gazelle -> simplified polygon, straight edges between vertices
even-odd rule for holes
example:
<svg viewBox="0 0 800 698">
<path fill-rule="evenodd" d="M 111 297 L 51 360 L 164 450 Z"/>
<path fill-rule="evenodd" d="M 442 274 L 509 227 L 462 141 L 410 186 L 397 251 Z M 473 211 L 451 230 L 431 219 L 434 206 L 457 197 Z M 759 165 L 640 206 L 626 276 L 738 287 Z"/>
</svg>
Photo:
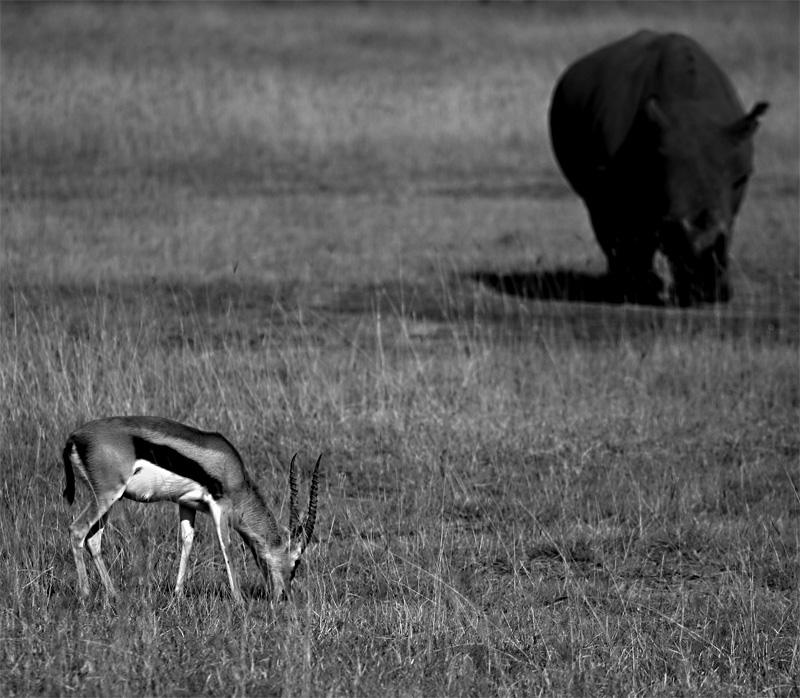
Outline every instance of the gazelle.
<svg viewBox="0 0 800 698">
<path fill-rule="evenodd" d="M 83 597 L 89 596 L 89 582 L 82 552 L 86 543 L 108 595 L 117 594 L 101 555 L 102 534 L 111 506 L 122 497 L 146 503 L 166 500 L 179 504 L 181 555 L 175 593 L 181 594 L 193 540 L 196 511 L 206 512 L 212 517 L 224 559 L 234 600 L 243 602 L 231 554 L 231 528 L 239 533 L 251 551 L 259 568 L 276 596 L 285 598 L 291 596 L 291 584 L 305 549 L 312 537 L 315 523 L 320 456 L 313 471 L 307 516 L 301 522 L 297 508 L 297 479 L 294 456 L 290 466 L 289 529 L 281 530 L 257 488 L 248 476 L 239 453 L 225 437 L 159 417 L 130 416 L 99 419 L 83 425 L 68 437 L 63 453 L 66 482 L 64 496 L 71 505 L 75 499 L 75 471 L 90 491 L 91 499 L 70 526 L 71 545 L 77 570 L 79 590 Z"/>
</svg>

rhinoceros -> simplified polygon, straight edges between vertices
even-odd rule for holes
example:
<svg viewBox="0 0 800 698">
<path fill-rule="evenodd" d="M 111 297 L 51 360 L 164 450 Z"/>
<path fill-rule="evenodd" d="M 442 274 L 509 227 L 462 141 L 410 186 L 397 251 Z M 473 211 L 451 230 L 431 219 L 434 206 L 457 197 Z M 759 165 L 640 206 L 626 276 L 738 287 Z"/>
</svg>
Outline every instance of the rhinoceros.
<svg viewBox="0 0 800 698">
<path fill-rule="evenodd" d="M 572 64 L 557 82 L 551 102 L 549 122 L 552 145 L 558 163 L 575 192 L 584 200 L 598 241 L 607 258 L 609 276 L 620 299 L 659 303 L 667 298 L 683 306 L 698 302 L 728 301 L 731 293 L 727 267 L 733 222 L 742 203 L 753 168 L 752 137 L 768 104 L 759 101 L 747 114 L 730 80 L 700 45 L 685 35 L 644 30 L 592 52 Z M 666 289 L 653 264 L 658 250 L 668 261 L 672 287 Z"/>
</svg>

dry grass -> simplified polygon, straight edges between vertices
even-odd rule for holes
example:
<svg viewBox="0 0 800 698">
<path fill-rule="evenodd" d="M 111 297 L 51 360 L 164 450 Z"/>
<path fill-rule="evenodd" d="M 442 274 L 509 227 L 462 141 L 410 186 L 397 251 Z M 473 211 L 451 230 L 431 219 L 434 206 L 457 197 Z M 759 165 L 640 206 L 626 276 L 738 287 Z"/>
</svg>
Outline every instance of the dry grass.
<svg viewBox="0 0 800 698">
<path fill-rule="evenodd" d="M 508 340 L 492 326 L 461 324 L 458 337 L 414 337 L 415 323 L 396 317 L 361 325 L 348 338 L 290 312 L 272 336 L 238 335 L 225 327 L 241 308 L 216 318 L 217 336 L 205 334 L 209 315 L 187 314 L 181 336 L 159 323 L 156 300 L 146 301 L 132 316 L 112 316 L 123 305 L 113 297 L 90 304 L 78 318 L 42 310 L 40 326 L 21 322 L 1 350 L 11 358 L 0 377 L 5 400 L 4 442 L 18 444 L 6 457 L 5 498 L 15 504 L 0 521 L 6 543 L 3 682 L 7 693 L 159 694 L 308 692 L 422 694 L 572 692 L 647 693 L 784 693 L 791 692 L 798 662 L 797 387 L 796 346 L 717 337 L 712 333 L 632 336 L 594 346 L 540 339 Z M 258 573 L 250 564 L 244 586 L 251 600 L 245 615 L 235 612 L 210 529 L 197 546 L 188 597 L 178 605 L 170 595 L 176 565 L 175 512 L 167 506 L 118 505 L 107 544 L 124 598 L 111 609 L 98 599 L 82 606 L 75 594 L 57 454 L 66 432 L 89 416 L 116 412 L 164 414 L 225 431 L 239 447 L 275 509 L 284 509 L 286 458 L 297 449 L 308 464 L 319 449 L 326 452 L 318 543 L 311 549 L 298 606 L 273 608 L 265 601 Z"/>
<path fill-rule="evenodd" d="M 783 3 L 482 6 L 387 6 L 133 5 L 3 5 L 0 141 L 3 217 L 0 439 L 5 446 L 0 517 L 0 690 L 5 695 L 376 695 L 795 695 L 800 671 L 798 415 L 797 4 Z M 679 311 L 533 301 L 498 293 L 472 280 L 471 271 L 598 270 L 603 265 L 579 202 L 570 196 L 550 156 L 544 121 L 552 81 L 569 60 L 598 43 L 643 25 L 690 31 L 731 71 L 747 103 L 766 97 L 774 103 L 757 141 L 759 173 L 739 223 L 735 249 L 737 298 L 730 308 Z M 115 508 L 105 548 L 123 598 L 115 605 L 77 599 L 59 454 L 68 431 L 86 419 L 116 413 L 155 413 L 222 431 L 236 444 L 276 512 L 285 510 L 286 466 L 295 450 L 306 465 L 325 451 L 319 522 L 296 606 L 272 606 L 242 550 L 247 610 L 240 613 L 228 598 L 224 568 L 207 524 L 201 524 L 185 600 L 170 595 L 178 565 L 174 508 L 123 503 Z"/>
</svg>

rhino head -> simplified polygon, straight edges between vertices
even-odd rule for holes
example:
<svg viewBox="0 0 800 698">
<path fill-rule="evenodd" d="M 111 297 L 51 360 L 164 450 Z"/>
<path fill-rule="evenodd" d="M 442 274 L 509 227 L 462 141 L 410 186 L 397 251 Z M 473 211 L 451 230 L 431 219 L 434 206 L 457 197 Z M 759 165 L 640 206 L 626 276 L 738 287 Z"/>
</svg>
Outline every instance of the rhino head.
<svg viewBox="0 0 800 698">
<path fill-rule="evenodd" d="M 658 162 L 654 169 L 659 179 L 658 189 L 664 198 L 659 208 L 662 214 L 657 234 L 659 247 L 669 260 L 674 286 L 672 292 L 680 305 L 688 305 L 695 301 L 727 301 L 731 295 L 728 274 L 728 255 L 734 220 L 743 200 L 747 184 L 753 169 L 752 137 L 768 104 L 764 102 L 757 103 L 750 112 L 731 123 L 721 123 L 702 111 L 702 103 L 694 105 L 682 104 L 678 112 L 662 107 L 654 97 L 646 103 L 647 115 L 656 129 Z"/>
</svg>

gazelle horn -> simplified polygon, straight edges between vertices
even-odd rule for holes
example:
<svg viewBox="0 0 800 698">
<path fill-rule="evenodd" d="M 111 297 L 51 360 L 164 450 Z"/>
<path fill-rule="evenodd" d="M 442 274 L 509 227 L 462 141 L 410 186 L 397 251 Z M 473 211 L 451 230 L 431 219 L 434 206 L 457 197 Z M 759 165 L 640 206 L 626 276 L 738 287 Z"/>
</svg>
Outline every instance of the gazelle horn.
<svg viewBox="0 0 800 698">
<path fill-rule="evenodd" d="M 289 478 L 290 490 L 289 519 L 289 531 L 294 532 L 298 526 L 299 520 L 297 508 L 297 498 L 298 494 L 297 479 L 297 475 L 295 466 L 295 462 L 297 457 L 297 453 L 295 453 L 291 461 Z"/>
<path fill-rule="evenodd" d="M 308 514 L 304 523 L 304 542 L 306 546 L 309 543 L 313 534 L 315 523 L 317 502 L 318 480 L 319 471 L 322 455 L 321 453 L 315 465 L 312 477 L 312 481 L 310 487 Z"/>
</svg>

